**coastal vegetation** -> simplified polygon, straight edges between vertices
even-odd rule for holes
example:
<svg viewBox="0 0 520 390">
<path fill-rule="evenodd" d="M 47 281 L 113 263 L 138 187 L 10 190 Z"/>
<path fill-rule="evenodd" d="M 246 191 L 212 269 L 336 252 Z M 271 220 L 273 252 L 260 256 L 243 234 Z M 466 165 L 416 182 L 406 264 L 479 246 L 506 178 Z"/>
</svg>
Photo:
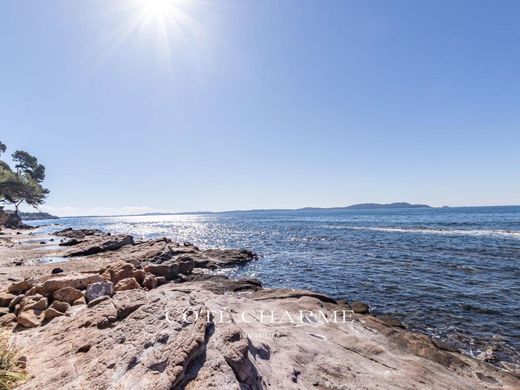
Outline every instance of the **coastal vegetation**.
<svg viewBox="0 0 520 390">
<path fill-rule="evenodd" d="M 50 191 L 42 185 L 45 178 L 45 166 L 39 163 L 36 157 L 25 151 L 17 150 L 10 156 L 14 164 L 14 170 L 5 160 L 0 160 L 0 203 L 14 206 L 14 217 L 19 220 L 18 213 L 19 207 L 24 203 L 35 208 L 44 203 L 44 202 Z M 7 148 L 5 144 L 0 141 L 0 157 L 6 152 Z"/>
<path fill-rule="evenodd" d="M 0 333 L 0 390 L 6 390 L 14 388 L 15 385 L 27 379 L 27 375 L 25 371 L 20 368 L 20 363 L 18 350 L 9 342 L 9 338 L 10 334 L 6 331 Z"/>
</svg>

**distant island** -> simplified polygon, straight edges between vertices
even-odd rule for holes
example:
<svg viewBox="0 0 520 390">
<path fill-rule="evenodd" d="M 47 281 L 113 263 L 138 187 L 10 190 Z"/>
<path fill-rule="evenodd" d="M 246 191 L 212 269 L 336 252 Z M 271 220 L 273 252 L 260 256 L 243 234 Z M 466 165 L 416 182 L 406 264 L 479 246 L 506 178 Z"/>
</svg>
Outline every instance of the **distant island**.
<svg viewBox="0 0 520 390">
<path fill-rule="evenodd" d="M 33 220 L 54 219 L 59 219 L 59 217 L 43 212 L 19 212 L 18 214 L 22 220 L 28 221 Z"/>
<path fill-rule="evenodd" d="M 353 209 L 360 210 L 383 209 L 398 209 L 421 208 L 431 208 L 431 206 L 423 204 L 412 204 L 405 202 L 397 202 L 395 203 L 384 204 L 374 203 L 368 203 L 356 204 L 348 206 L 343 207 L 321 208 L 317 208 L 309 207 L 298 209 L 296 210 L 336 210 Z"/>
<path fill-rule="evenodd" d="M 356 204 L 348 206 L 332 207 L 327 208 L 323 207 L 307 207 L 295 209 L 253 209 L 245 210 L 213 211 L 176 212 L 152 212 L 136 215 L 140 216 L 175 215 L 211 214 L 237 213 L 258 212 L 284 212 L 307 211 L 317 211 L 324 210 L 322 211 L 357 210 L 366 210 L 389 209 L 405 209 L 428 208 L 432 208 L 431 206 L 423 204 L 412 204 L 405 202 L 396 202 L 394 203 L 385 204 L 373 203 L 368 203 Z"/>
</svg>

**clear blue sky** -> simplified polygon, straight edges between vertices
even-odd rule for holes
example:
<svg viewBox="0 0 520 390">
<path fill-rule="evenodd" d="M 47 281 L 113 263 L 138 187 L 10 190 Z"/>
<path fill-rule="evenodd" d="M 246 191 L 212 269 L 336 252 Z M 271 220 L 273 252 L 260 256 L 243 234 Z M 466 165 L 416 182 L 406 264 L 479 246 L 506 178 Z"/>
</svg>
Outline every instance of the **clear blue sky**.
<svg viewBox="0 0 520 390">
<path fill-rule="evenodd" d="M 0 140 L 7 144 L 10 152 L 21 148 L 34 154 L 47 166 L 50 196 L 44 209 L 61 215 L 126 213 L 153 210 L 175 211 L 346 205 L 353 203 L 406 201 L 443 205 L 520 204 L 520 1 L 388 1 L 197 1 L 179 0 L 150 10 L 145 0 L 47 1 L 3 1 L 0 7 Z"/>
</svg>

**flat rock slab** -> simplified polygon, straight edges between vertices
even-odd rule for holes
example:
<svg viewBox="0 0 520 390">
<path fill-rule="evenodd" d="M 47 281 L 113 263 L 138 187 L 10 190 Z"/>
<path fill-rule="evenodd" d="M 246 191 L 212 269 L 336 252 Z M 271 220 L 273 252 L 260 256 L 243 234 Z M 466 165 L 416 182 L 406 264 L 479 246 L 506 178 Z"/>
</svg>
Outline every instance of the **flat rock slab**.
<svg viewBox="0 0 520 390">
<path fill-rule="evenodd" d="M 292 296 L 285 290 L 267 290 L 265 296 L 271 298 L 258 300 L 259 291 L 230 292 L 228 278 L 202 278 L 181 283 L 169 283 L 151 291 L 133 290 L 117 292 L 112 299 L 104 299 L 93 307 L 80 306 L 72 316 L 59 316 L 44 326 L 17 333 L 16 340 L 27 360 L 27 368 L 33 378 L 20 389 L 49 388 L 103 388 L 205 389 L 209 388 L 248 389 L 373 388 L 387 388 L 514 389 L 520 386 L 519 379 L 466 356 L 438 349 L 428 337 L 389 327 L 370 315 L 358 315 L 349 311 L 347 320 L 334 323 L 309 321 L 296 324 L 280 315 L 285 312 L 296 313 L 302 310 L 319 319 L 318 313 L 321 309 L 327 316 L 342 306 L 301 293 Z M 260 312 L 272 312 L 276 315 L 273 321 L 260 319 Z M 222 283 L 218 293 L 209 290 Z"/>
</svg>

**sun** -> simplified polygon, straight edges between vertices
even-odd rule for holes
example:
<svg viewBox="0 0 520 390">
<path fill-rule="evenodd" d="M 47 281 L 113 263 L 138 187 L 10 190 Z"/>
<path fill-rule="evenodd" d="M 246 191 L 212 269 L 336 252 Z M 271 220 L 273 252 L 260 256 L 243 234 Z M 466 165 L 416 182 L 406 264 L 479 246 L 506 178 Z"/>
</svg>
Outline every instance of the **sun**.
<svg viewBox="0 0 520 390">
<path fill-rule="evenodd" d="M 144 19 L 163 19 L 169 17 L 172 13 L 176 12 L 176 0 L 140 0 L 140 10 Z"/>
</svg>

